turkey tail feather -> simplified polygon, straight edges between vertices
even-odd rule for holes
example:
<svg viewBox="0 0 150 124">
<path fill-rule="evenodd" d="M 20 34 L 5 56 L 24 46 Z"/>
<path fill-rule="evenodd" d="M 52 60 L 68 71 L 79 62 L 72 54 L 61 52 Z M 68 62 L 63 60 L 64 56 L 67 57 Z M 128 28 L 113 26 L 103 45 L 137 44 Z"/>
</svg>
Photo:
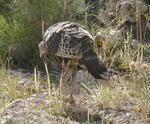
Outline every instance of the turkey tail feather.
<svg viewBox="0 0 150 124">
<path fill-rule="evenodd" d="M 107 68 L 106 67 L 102 62 L 102 61 L 99 60 L 97 54 L 91 49 L 89 49 L 89 50 L 83 53 L 82 62 L 84 64 L 88 71 L 94 78 L 99 79 L 105 79 L 102 75 L 106 73 L 107 72 Z"/>
</svg>

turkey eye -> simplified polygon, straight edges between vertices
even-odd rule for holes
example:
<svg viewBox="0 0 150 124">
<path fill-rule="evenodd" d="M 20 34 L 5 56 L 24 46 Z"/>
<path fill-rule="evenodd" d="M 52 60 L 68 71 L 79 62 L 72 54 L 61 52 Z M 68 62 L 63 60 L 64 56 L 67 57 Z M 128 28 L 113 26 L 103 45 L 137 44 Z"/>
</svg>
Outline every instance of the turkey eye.
<svg viewBox="0 0 150 124">
<path fill-rule="evenodd" d="M 71 37 L 69 35 L 65 34 L 64 37 L 64 42 L 65 40 L 68 44 L 71 39 Z"/>
</svg>

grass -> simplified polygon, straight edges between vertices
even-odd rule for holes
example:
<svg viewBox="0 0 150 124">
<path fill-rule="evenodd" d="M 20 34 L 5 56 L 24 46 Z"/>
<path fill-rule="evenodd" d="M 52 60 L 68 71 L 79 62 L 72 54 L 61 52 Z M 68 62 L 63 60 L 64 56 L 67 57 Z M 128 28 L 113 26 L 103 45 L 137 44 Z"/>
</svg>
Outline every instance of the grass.
<svg viewBox="0 0 150 124">
<path fill-rule="evenodd" d="M 119 34 L 119 29 L 114 38 L 115 44 L 110 42 L 109 35 L 108 31 L 117 27 L 123 22 L 120 19 L 118 14 L 116 14 L 115 22 L 116 20 L 118 24 L 113 27 L 110 26 L 112 22 L 107 21 L 107 29 L 100 29 L 94 25 L 91 32 L 94 34 L 98 31 L 102 31 L 107 38 L 102 41 L 97 41 L 96 49 L 99 54 L 101 59 L 105 62 L 109 70 L 112 70 L 110 81 L 111 85 L 112 86 L 108 87 L 101 85 L 96 85 L 94 91 L 88 84 L 90 78 L 88 77 L 83 83 L 84 90 L 86 90 L 81 98 L 78 99 L 82 100 L 77 104 L 79 105 L 88 107 L 93 113 L 98 111 L 98 116 L 102 117 L 102 123 L 105 123 L 105 118 L 108 117 L 107 120 L 113 120 L 117 122 L 116 116 L 119 116 L 119 112 L 128 113 L 139 116 L 136 118 L 140 117 L 138 123 L 147 123 L 150 119 L 150 67 L 149 58 L 149 54 L 150 49 L 149 45 L 145 45 L 139 44 L 133 48 L 132 43 L 132 33 L 126 32 L 126 36 Z M 68 123 L 74 123 L 71 120 L 72 116 L 65 112 L 64 113 L 63 107 L 67 104 L 63 100 L 60 91 L 62 91 L 58 88 L 53 87 L 53 83 L 59 83 L 50 78 L 48 68 L 46 64 L 44 64 L 47 78 L 43 80 L 39 75 L 37 68 L 34 68 L 34 76 L 27 79 L 31 81 L 31 85 L 24 85 L 24 83 L 20 83 L 22 76 L 20 75 L 13 77 L 10 76 L 5 69 L 0 69 L 0 114 L 3 114 L 14 105 L 14 106 L 19 103 L 21 99 L 25 101 L 21 104 L 23 105 L 26 103 L 25 109 L 28 105 L 31 107 L 28 111 L 35 111 L 36 115 L 40 115 L 41 109 L 48 113 L 49 117 L 53 115 L 67 118 Z M 112 10 L 107 8 L 107 11 L 102 11 L 101 18 L 105 18 L 102 20 L 106 20 L 108 12 Z M 110 111 L 116 111 L 116 114 L 108 116 L 107 112 Z M 26 114 L 22 123 L 28 123 L 28 117 Z M 67 122 L 65 120 L 56 118 L 57 122 L 63 123 Z M 88 113 L 87 121 L 90 121 Z M 120 39 L 118 38 L 118 34 L 122 38 Z M 34 100 L 28 100 L 28 98 L 32 98 Z M 129 118 L 130 123 L 133 123 Z M 48 100 L 48 103 L 44 102 Z"/>
<path fill-rule="evenodd" d="M 101 110 L 106 111 L 110 110 L 118 112 L 124 112 L 135 113 L 140 116 L 140 123 L 147 123 L 148 120 L 150 120 L 150 88 L 149 81 L 150 83 L 150 78 L 149 74 L 150 64 L 143 60 L 145 53 L 149 52 L 149 48 L 139 44 L 136 49 L 132 49 L 131 42 L 131 34 L 128 33 L 127 38 L 123 44 L 119 44 L 117 47 L 112 45 L 108 41 L 107 39 L 101 43 L 101 47 L 106 49 L 101 49 L 100 50 L 98 46 L 96 51 L 101 53 L 101 58 L 107 63 L 107 67 L 115 72 L 111 76 L 110 83 L 113 85 L 110 87 L 105 87 L 102 85 L 96 85 L 96 90 L 92 90 L 87 84 L 89 77 L 88 77 L 83 84 L 84 89 L 86 89 L 86 95 L 81 98 L 80 104 L 86 106 L 85 101 L 89 104 L 88 105 L 93 112 Z M 0 70 L 0 95 L 1 93 L 0 100 L 0 114 L 2 114 L 18 102 L 18 99 L 26 99 L 30 97 L 34 94 L 39 94 L 37 93 L 43 92 L 43 84 L 47 87 L 46 91 L 46 95 L 42 96 L 49 101 L 48 105 L 41 104 L 38 107 L 36 101 L 32 100 L 32 109 L 38 108 L 42 110 L 46 108 L 46 111 L 51 115 L 61 116 L 67 118 L 67 117 L 72 118 L 68 113 L 64 112 L 63 108 L 65 104 L 60 93 L 61 90 L 58 88 L 52 88 L 52 84 L 53 80 L 50 80 L 48 68 L 45 62 L 45 68 L 47 77 L 46 80 L 40 80 L 37 68 L 34 69 L 34 77 L 30 77 L 29 80 L 33 81 L 33 86 L 25 86 L 18 83 L 22 78 L 20 74 L 20 76 L 12 77 L 7 73 L 5 69 Z M 104 113 L 97 115 L 103 117 L 103 122 L 105 122 L 104 118 L 108 115 Z M 114 120 L 116 119 L 116 115 L 114 115 L 107 118 L 107 119 Z M 109 44 L 110 47 L 106 47 L 106 44 Z M 37 114 L 40 114 L 39 110 L 37 110 Z M 61 119 L 59 123 L 64 123 Z M 111 54 L 107 54 L 108 50 Z M 88 116 L 87 121 L 90 121 L 89 118 Z M 25 120 L 24 124 L 29 120 Z M 69 120 L 71 124 L 71 120 L 69 119 Z"/>
<path fill-rule="evenodd" d="M 139 59 L 136 61 L 133 61 L 133 59 L 130 55 L 130 53 L 126 53 L 130 50 L 126 49 L 128 50 L 124 53 L 124 56 L 121 52 L 122 60 L 119 68 L 126 70 L 127 71 L 122 72 L 122 71 L 117 74 L 113 74 L 110 83 L 113 85 L 110 87 L 105 87 L 102 85 L 98 85 L 96 86 L 96 90 L 92 90 L 86 83 L 88 80 L 84 83 L 83 82 L 84 87 L 89 91 L 86 94 L 85 99 L 90 103 L 88 104 L 92 103 L 89 108 L 93 110 L 93 111 L 102 110 L 114 110 L 119 112 L 120 111 L 133 112 L 138 114 L 142 117 L 141 119 L 141 123 L 146 122 L 150 117 L 150 102 L 149 104 L 150 95 L 149 97 L 150 91 L 150 85 L 149 87 L 150 77 L 148 76 L 150 65 L 147 63 L 142 62 L 144 61 L 138 61 Z M 33 87 L 20 85 L 18 82 L 20 81 L 22 77 L 20 76 L 12 77 L 7 74 L 5 70 L 1 70 L 0 73 L 0 92 L 1 96 L 0 100 L 2 101 L 0 107 L 0 114 L 4 113 L 7 109 L 14 105 L 15 105 L 19 98 L 24 99 L 32 96 L 32 94 L 36 94 L 42 92 L 43 88 L 43 84 L 48 86 L 47 95 L 42 96 L 44 97 L 50 101 L 47 106 L 43 105 L 39 105 L 41 109 L 45 108 L 45 107 L 49 109 L 45 110 L 50 114 L 54 114 L 54 115 L 66 117 L 70 115 L 66 114 L 63 110 L 63 107 L 65 104 L 61 97 L 59 92 L 59 88 L 50 88 L 50 79 L 51 78 L 47 77 L 47 83 L 41 83 L 40 78 L 37 73 L 38 71 L 35 67 L 34 72 L 34 77 L 32 78 L 36 79 L 33 81 L 33 79 L 29 78 L 33 83 Z M 36 108 L 37 104 L 33 99 L 32 104 L 33 108 Z M 137 52 L 137 58 L 142 55 L 138 54 L 142 52 Z M 115 114 L 112 118 L 111 116 L 110 119 L 115 119 Z M 99 115 L 103 117 L 107 115 L 103 114 L 105 115 Z M 83 104 L 84 106 L 84 102 L 82 101 L 81 105 Z M 49 73 L 47 70 L 47 75 L 49 75 Z M 125 58 L 130 58 L 128 59 Z M 128 105 L 125 104 L 130 104 Z"/>
</svg>

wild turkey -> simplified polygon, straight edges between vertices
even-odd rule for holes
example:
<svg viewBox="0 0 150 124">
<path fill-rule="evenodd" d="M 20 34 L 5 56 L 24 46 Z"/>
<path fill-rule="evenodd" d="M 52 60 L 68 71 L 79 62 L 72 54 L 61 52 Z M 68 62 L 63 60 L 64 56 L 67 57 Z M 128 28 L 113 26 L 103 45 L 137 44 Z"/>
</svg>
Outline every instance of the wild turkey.
<svg viewBox="0 0 150 124">
<path fill-rule="evenodd" d="M 95 78 L 98 79 L 103 79 L 105 78 L 101 75 L 105 75 L 107 73 L 107 69 L 105 65 L 101 62 L 94 50 L 93 47 L 92 42 L 93 44 L 93 38 L 87 30 L 82 26 L 76 23 L 75 23 L 67 21 L 66 22 L 62 22 L 55 24 L 47 29 L 43 37 L 43 41 L 39 42 L 39 47 L 40 57 L 47 57 L 52 56 L 56 58 L 57 62 L 61 64 L 62 70 L 62 91 L 66 93 L 67 94 L 73 93 L 78 87 L 76 84 L 76 78 L 77 70 L 83 66 L 85 66 L 90 74 Z"/>
</svg>

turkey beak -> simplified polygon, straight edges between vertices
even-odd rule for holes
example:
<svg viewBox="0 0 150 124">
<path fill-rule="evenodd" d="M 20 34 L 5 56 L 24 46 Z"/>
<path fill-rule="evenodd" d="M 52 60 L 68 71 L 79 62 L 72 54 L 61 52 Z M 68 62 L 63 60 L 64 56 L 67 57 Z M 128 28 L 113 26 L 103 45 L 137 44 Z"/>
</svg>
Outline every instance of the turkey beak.
<svg viewBox="0 0 150 124">
<path fill-rule="evenodd" d="M 46 54 L 46 49 L 44 41 L 41 41 L 38 46 L 39 47 L 39 51 L 40 57 L 41 57 Z"/>
</svg>

